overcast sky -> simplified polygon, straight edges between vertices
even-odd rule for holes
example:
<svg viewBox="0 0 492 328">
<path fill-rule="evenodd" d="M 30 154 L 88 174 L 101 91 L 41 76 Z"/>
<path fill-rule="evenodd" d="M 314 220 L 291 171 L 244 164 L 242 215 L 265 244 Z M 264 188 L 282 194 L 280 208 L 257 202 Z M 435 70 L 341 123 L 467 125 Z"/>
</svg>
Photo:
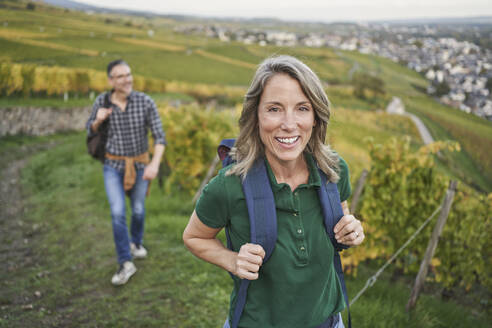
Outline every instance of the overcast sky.
<svg viewBox="0 0 492 328">
<path fill-rule="evenodd" d="M 104 7 L 140 10 L 166 14 L 179 14 L 224 17 L 272 17 L 287 20 L 318 21 L 345 21 L 418 18 L 460 17 L 492 15 L 492 0 L 486 0 L 353 0 L 250 0 L 246 1 L 230 0 L 76 0 L 76 1 Z"/>
</svg>

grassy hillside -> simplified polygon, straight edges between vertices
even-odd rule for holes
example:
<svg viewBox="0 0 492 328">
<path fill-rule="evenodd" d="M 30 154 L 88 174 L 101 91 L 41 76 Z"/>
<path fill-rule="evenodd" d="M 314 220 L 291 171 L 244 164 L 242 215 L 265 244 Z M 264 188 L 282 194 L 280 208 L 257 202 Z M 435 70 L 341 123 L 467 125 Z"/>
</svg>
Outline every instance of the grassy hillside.
<svg viewBox="0 0 492 328">
<path fill-rule="evenodd" d="M 252 73 L 255 64 L 243 65 L 246 61 L 240 58 L 232 62 L 228 62 L 219 57 L 208 56 L 204 49 L 209 46 L 221 45 L 218 41 L 175 34 L 168 30 L 156 29 L 153 24 L 163 24 L 162 21 L 145 20 L 144 25 L 132 26 L 124 26 L 132 23 L 127 19 L 101 16 L 75 12 L 67 13 L 59 9 L 38 8 L 36 11 L 18 10 L 12 18 L 12 10 L 0 9 L 0 21 L 7 22 L 8 26 L 0 26 L 0 37 L 2 49 L 2 57 L 18 62 L 32 62 L 45 65 L 55 64 L 63 66 L 87 68 L 104 69 L 108 61 L 123 57 L 130 63 L 135 73 L 167 80 L 177 80 L 191 82 L 232 84 L 230 85 L 246 84 Z M 155 30 L 155 34 L 152 38 L 147 35 L 147 30 Z M 255 57 L 251 62 L 258 62 Z"/>
<path fill-rule="evenodd" d="M 352 110 L 341 108 L 335 108 L 332 115 L 332 120 L 329 126 L 328 138 L 329 142 L 342 156 L 347 161 L 352 177 L 352 184 L 355 185 L 356 180 L 359 176 L 362 169 L 370 169 L 370 158 L 368 154 L 365 138 L 370 136 L 378 143 L 383 143 L 391 137 L 396 136 L 402 137 L 406 135 L 411 136 L 413 140 L 418 140 L 418 131 L 412 122 L 404 117 L 387 114 L 383 112 L 376 113 L 358 110 Z"/>
<path fill-rule="evenodd" d="M 346 60 L 357 64 L 360 70 L 366 71 L 383 79 L 388 93 L 400 97 L 403 101 L 407 111 L 417 114 L 427 126 L 436 140 L 455 140 L 461 143 L 462 152 L 446 153 L 446 164 L 457 177 L 485 191 L 492 191 L 492 157 L 489 150 L 492 146 L 492 126 L 490 122 L 449 107 L 441 105 L 425 94 L 426 80 L 418 74 L 388 60 L 380 57 L 363 55 L 353 52 L 344 52 L 343 55 Z"/>
<path fill-rule="evenodd" d="M 36 4 L 36 10 L 26 10 L 23 2 L 3 1 L 4 7 L 0 7 L 0 60 L 10 60 L 16 62 L 98 69 L 103 72 L 108 61 L 123 57 L 128 61 L 136 74 L 165 80 L 207 84 L 248 86 L 257 63 L 269 55 L 284 53 L 297 56 L 313 68 L 327 85 L 327 91 L 335 108 L 374 110 L 382 107 L 394 96 L 402 98 L 407 110 L 418 115 L 430 129 L 435 139 L 452 139 L 460 142 L 463 151 L 457 153 L 446 153 L 442 166 L 451 174 L 482 190 L 492 192 L 492 157 L 488 150 L 492 145 L 492 123 L 441 105 L 420 91 L 426 87 L 426 81 L 418 74 L 388 60 L 358 53 L 300 47 L 288 48 L 227 43 L 205 37 L 175 33 L 172 28 L 184 23 L 161 18 L 150 18 L 115 15 L 91 15 L 81 12 L 72 12 Z M 385 83 L 387 95 L 377 101 L 356 99 L 352 94 L 349 73 L 355 69 L 371 73 L 381 78 Z M 363 116 L 359 110 L 350 115 L 359 118 L 354 121 L 353 131 L 364 130 Z M 389 129 L 389 134 L 406 130 Z M 354 143 L 361 143 L 357 138 L 352 138 Z M 149 37 L 150 29 L 155 34 Z"/>
<path fill-rule="evenodd" d="M 168 80 L 236 85 L 248 85 L 257 64 L 266 57 L 276 53 L 287 53 L 295 55 L 304 60 L 325 80 L 330 81 L 339 80 L 351 67 L 328 49 L 291 48 L 248 46 L 235 43 L 223 43 L 217 40 L 200 36 L 184 35 L 172 32 L 171 28 L 179 23 L 172 25 L 161 19 L 146 19 L 141 22 L 132 22 L 135 26 L 125 26 L 134 19 L 110 15 L 89 15 L 78 12 L 66 12 L 60 9 L 40 7 L 34 11 L 18 10 L 12 18 L 12 10 L 0 8 L 0 21 L 9 25 L 0 27 L 0 44 L 3 50 L 1 57 L 17 62 L 31 62 L 44 65 L 55 65 L 103 70 L 109 60 L 124 57 L 130 64 L 136 74 Z M 156 33 L 151 37 L 147 36 L 150 29 Z"/>
</svg>

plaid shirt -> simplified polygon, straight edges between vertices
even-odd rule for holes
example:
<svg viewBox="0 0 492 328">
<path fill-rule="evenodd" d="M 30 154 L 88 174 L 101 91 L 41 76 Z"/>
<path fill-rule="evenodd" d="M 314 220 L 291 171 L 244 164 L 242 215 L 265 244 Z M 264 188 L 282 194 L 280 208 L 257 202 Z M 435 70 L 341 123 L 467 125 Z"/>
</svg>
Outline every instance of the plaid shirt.
<svg viewBox="0 0 492 328">
<path fill-rule="evenodd" d="M 106 151 L 113 155 L 124 156 L 136 156 L 148 151 L 148 129 L 150 129 L 154 140 L 154 144 L 161 144 L 166 145 L 166 141 L 160 118 L 154 101 L 147 95 L 141 92 L 132 91 L 128 98 L 128 103 L 124 112 L 116 105 L 111 102 L 112 113 L 109 117 L 109 128 L 108 139 L 106 145 Z M 86 126 L 89 136 L 94 134 L 91 128 L 92 123 L 95 121 L 98 109 L 104 106 L 104 98 L 107 93 L 103 93 L 96 98 L 93 107 L 92 112 L 86 124 Z M 124 161 L 118 161 L 106 159 L 104 163 L 122 172 L 124 171 L 125 165 Z M 142 169 L 146 166 L 141 163 L 136 163 L 136 169 Z"/>
</svg>

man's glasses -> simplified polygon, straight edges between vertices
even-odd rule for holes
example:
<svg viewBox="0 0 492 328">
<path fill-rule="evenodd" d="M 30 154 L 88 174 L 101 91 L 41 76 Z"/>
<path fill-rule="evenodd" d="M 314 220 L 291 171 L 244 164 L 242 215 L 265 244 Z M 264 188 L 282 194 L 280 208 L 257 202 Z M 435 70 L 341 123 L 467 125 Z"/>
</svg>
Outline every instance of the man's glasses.
<svg viewBox="0 0 492 328">
<path fill-rule="evenodd" d="M 113 76 L 110 77 L 113 79 L 121 80 L 122 79 L 131 77 L 133 75 L 130 73 L 126 73 L 128 74 L 124 74 Z"/>
</svg>

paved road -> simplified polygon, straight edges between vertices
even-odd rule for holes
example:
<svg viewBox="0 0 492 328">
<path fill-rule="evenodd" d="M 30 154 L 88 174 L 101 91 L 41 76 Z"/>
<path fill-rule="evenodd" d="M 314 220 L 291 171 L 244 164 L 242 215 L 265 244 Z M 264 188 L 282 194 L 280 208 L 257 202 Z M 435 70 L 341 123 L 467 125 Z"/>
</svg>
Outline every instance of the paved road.
<svg viewBox="0 0 492 328">
<path fill-rule="evenodd" d="M 418 130 L 425 145 L 426 145 L 435 141 L 427 128 L 421 120 L 416 115 L 406 112 L 403 115 L 410 117 L 415 124 Z"/>
<path fill-rule="evenodd" d="M 388 107 L 387 105 L 386 112 L 388 113 L 406 116 L 410 118 L 414 122 L 425 145 L 429 144 L 434 142 L 434 139 L 425 125 L 417 116 L 411 113 L 405 112 L 404 105 L 400 98 L 394 96 Z"/>
</svg>

